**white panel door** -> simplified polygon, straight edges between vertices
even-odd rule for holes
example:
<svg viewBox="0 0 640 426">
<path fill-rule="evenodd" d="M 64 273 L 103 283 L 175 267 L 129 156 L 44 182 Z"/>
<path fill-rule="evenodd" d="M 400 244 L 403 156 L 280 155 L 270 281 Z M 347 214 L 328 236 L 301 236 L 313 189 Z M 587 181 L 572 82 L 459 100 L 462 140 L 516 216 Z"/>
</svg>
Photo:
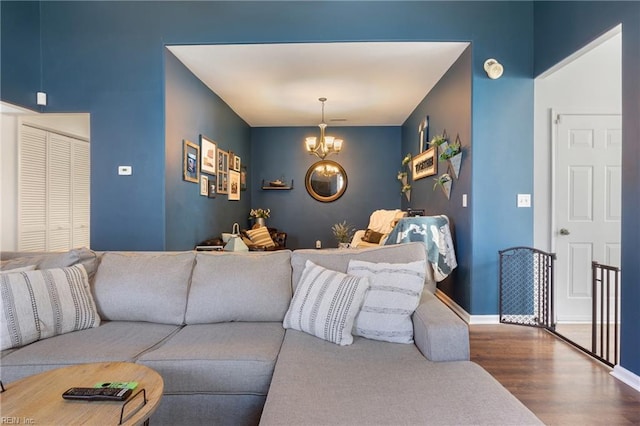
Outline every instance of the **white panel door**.
<svg viewBox="0 0 640 426">
<path fill-rule="evenodd" d="M 596 261 L 603 264 L 614 266 L 620 266 L 621 171 L 621 117 L 617 115 L 563 115 L 559 116 L 557 125 L 554 179 L 554 196 L 555 212 L 553 236 L 556 255 L 556 291 L 557 321 L 574 322 L 591 321 L 591 289 L 592 283 L 591 262 Z"/>
</svg>

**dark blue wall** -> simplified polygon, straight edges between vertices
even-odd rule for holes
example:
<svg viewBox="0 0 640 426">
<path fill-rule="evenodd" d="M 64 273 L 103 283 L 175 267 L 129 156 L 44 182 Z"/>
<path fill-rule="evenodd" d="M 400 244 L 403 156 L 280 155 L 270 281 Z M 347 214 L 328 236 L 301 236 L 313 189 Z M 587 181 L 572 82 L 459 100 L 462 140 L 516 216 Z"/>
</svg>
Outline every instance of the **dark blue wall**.
<svg viewBox="0 0 640 426">
<path fill-rule="evenodd" d="M 227 194 L 218 194 L 214 200 L 200 195 L 200 184 L 183 181 L 183 138 L 200 145 L 199 135 L 203 134 L 216 142 L 217 148 L 233 152 L 248 161 L 250 157 L 250 127 L 240 118 L 215 94 L 198 79 L 172 54 L 166 49 L 166 66 L 165 70 L 166 82 L 165 98 L 166 110 L 166 174 L 165 178 L 166 216 L 166 236 L 165 249 L 170 250 L 188 250 L 193 248 L 197 242 L 216 236 L 220 236 L 220 232 L 230 232 L 234 222 L 244 225 L 250 202 L 248 192 L 241 192 L 241 201 L 228 201 Z"/>
<path fill-rule="evenodd" d="M 0 81 L 0 91 L 3 100 L 10 100 L 13 104 L 29 108 L 35 109 L 36 94 L 41 88 L 40 26 L 40 4 L 36 2 L 9 2 L 3 1 L 0 5 L 0 62 L 2 69 Z"/>
<path fill-rule="evenodd" d="M 462 194 L 467 194 L 468 205 L 472 206 L 473 199 L 471 189 L 472 163 L 473 153 L 471 140 L 472 48 L 468 47 L 437 84 L 422 101 L 404 124 L 402 130 L 402 153 L 418 154 L 418 136 L 417 131 L 420 121 L 429 115 L 429 138 L 446 131 L 452 143 L 459 136 L 463 153 L 463 157 L 459 179 L 455 179 L 452 185 L 451 198 L 447 199 L 440 187 L 434 190 L 434 178 L 448 172 L 448 162 L 438 162 L 438 174 L 412 182 L 411 202 L 403 198 L 403 209 L 409 207 L 425 209 L 427 215 L 445 214 L 449 217 L 455 245 L 458 268 L 446 279 L 437 286 L 466 310 L 470 311 L 471 301 L 470 294 L 471 284 L 472 250 L 471 207 L 462 208 Z"/>
<path fill-rule="evenodd" d="M 532 191 L 532 155 L 520 155 L 532 150 L 533 48 L 533 4 L 529 2 L 268 2 L 40 2 L 42 56 L 42 89 L 48 92 L 50 101 L 47 112 L 87 112 L 91 113 L 92 167 L 92 248 L 99 249 L 160 250 L 166 248 L 165 173 L 164 45 L 180 43 L 232 43 L 336 41 L 471 41 L 473 46 L 472 66 L 473 164 L 471 212 L 473 222 L 471 274 L 469 310 L 471 314 L 497 314 L 497 251 L 508 246 L 530 244 L 532 237 L 532 212 L 514 208 L 516 193 Z M 490 57 L 498 58 L 505 66 L 505 76 L 496 81 L 489 80 L 483 70 L 483 61 Z M 22 75 L 13 75 L 7 84 L 27 88 L 33 84 Z M 117 177 L 117 165 L 133 165 L 133 177 Z M 17 97 L 3 95 L 2 99 L 13 103 Z M 496 147 L 515 145 L 512 149 L 496 151 Z M 9 35 L 9 42 L 21 44 L 21 40 Z M 393 158 L 393 168 L 397 170 L 398 158 Z"/>
<path fill-rule="evenodd" d="M 304 137 L 320 135 L 317 127 L 304 128 L 256 128 L 252 130 L 251 180 L 252 208 L 269 208 L 273 211 L 267 225 L 286 231 L 288 235 L 287 245 L 291 248 L 314 248 L 316 240 L 320 240 L 323 247 L 336 247 L 337 243 L 331 232 L 331 225 L 345 220 L 358 229 L 366 229 L 371 212 L 377 209 L 400 209 L 400 189 L 396 175 L 401 160 L 400 155 L 401 127 L 327 127 L 327 134 L 344 139 L 343 152 L 326 157 L 342 165 L 347 175 L 348 185 L 343 197 L 331 203 L 323 203 L 312 198 L 305 189 L 304 180 L 308 168 L 320 159 L 307 153 L 304 148 Z M 282 178 L 288 182 L 294 179 L 294 189 L 290 191 L 261 190 L 262 179 L 267 181 Z"/>
<path fill-rule="evenodd" d="M 622 156 L 622 217 L 621 304 L 621 366 L 640 376 L 640 284 L 640 224 L 640 109 L 640 2 L 535 2 L 535 70 L 537 75 L 546 70 L 613 27 L 622 22 L 622 133 L 623 137 Z"/>
</svg>

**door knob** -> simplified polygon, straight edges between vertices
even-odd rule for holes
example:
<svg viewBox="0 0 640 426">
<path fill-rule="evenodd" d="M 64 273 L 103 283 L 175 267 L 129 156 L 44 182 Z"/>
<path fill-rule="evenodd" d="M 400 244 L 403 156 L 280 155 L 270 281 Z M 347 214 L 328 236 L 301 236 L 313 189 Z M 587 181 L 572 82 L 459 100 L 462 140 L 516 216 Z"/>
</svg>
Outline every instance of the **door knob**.
<svg viewBox="0 0 640 426">
<path fill-rule="evenodd" d="M 561 228 L 559 232 L 561 236 L 562 235 L 566 235 L 565 236 L 570 234 L 570 231 L 569 230 L 565 228 Z"/>
</svg>

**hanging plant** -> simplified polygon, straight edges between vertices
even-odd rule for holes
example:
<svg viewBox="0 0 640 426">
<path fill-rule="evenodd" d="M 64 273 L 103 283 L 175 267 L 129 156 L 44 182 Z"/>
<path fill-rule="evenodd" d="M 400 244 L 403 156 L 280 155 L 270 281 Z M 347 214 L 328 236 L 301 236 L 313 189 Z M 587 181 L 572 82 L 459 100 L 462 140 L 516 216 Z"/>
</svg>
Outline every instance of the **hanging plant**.
<svg viewBox="0 0 640 426">
<path fill-rule="evenodd" d="M 434 178 L 435 181 L 433 189 L 435 190 L 438 186 L 440 186 L 448 200 L 450 197 L 452 183 L 452 179 L 450 175 L 446 173 L 436 178 Z"/>
<path fill-rule="evenodd" d="M 430 143 L 430 146 L 439 146 L 448 141 L 444 135 L 434 135 L 434 136 L 429 143 Z"/>
<path fill-rule="evenodd" d="M 452 158 L 457 155 L 461 153 L 461 148 L 460 144 L 457 140 L 456 142 L 449 144 L 444 148 L 442 153 L 440 154 L 439 158 L 441 161 L 445 161 Z"/>
</svg>

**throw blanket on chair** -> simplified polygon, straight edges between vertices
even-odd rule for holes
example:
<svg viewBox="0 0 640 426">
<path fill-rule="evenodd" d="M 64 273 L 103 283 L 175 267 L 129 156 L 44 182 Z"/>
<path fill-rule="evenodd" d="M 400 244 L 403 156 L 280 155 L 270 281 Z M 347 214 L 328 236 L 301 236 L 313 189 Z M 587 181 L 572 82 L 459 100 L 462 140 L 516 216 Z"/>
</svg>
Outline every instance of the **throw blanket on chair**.
<svg viewBox="0 0 640 426">
<path fill-rule="evenodd" d="M 434 277 L 438 283 L 446 278 L 457 265 L 453 243 L 450 231 L 448 217 L 444 215 L 439 216 L 417 217 L 412 217 L 402 218 L 390 234 L 385 244 L 387 245 L 411 242 L 422 242 L 426 245 L 427 251 L 427 257 L 433 268 L 434 273 Z"/>
</svg>

